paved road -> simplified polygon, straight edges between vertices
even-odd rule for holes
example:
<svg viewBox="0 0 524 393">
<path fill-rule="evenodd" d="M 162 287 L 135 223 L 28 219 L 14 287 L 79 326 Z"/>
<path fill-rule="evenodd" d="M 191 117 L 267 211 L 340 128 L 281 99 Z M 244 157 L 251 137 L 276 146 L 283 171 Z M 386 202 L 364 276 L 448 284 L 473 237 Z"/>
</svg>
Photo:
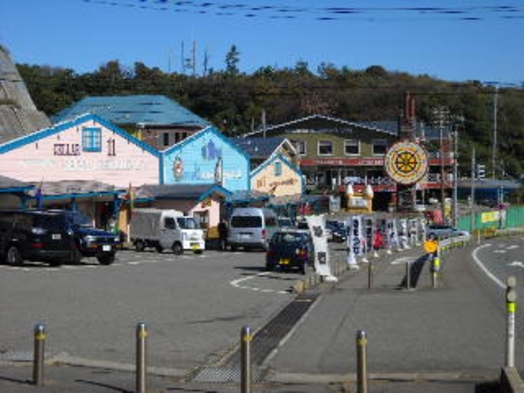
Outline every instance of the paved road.
<svg viewBox="0 0 524 393">
<path fill-rule="evenodd" d="M 443 257 L 443 281 L 438 289 L 431 289 L 429 275 L 423 263 L 416 290 L 402 290 L 406 261 L 417 261 L 421 250 L 413 250 L 382 258 L 376 265 L 375 287 L 367 290 L 367 270 L 347 274 L 334 286 L 324 284 L 318 290 L 320 298 L 265 363 L 270 372 L 265 383 L 255 387 L 255 392 L 308 392 L 355 391 L 355 335 L 357 329 L 365 329 L 369 337 L 368 353 L 372 392 L 398 393 L 421 392 L 491 392 L 503 361 L 505 320 L 503 290 L 493 285 L 471 256 L 472 248 L 453 251 Z M 134 351 L 130 342 L 134 320 L 145 315 L 156 320 L 150 341 L 157 335 L 162 344 L 153 344 L 152 352 L 158 351 L 167 357 L 152 356 L 156 364 L 188 369 L 188 365 L 207 364 L 221 357 L 237 338 L 238 327 L 246 324 L 259 327 L 295 297 L 286 292 L 292 275 L 260 276 L 260 254 L 242 253 L 228 256 L 220 261 L 220 257 L 197 259 L 192 256 L 174 261 L 166 255 L 158 262 L 148 262 L 140 256 L 135 260 L 123 259 L 101 275 L 99 267 L 63 270 L 66 291 L 55 295 L 71 293 L 59 306 L 74 310 L 72 315 L 85 323 L 90 319 L 83 316 L 86 307 L 92 307 L 99 312 L 109 306 L 113 314 L 101 315 L 108 321 L 122 319 L 118 312 L 136 317 L 124 327 L 116 326 L 128 338 L 101 335 L 101 340 L 115 351 L 103 352 L 103 346 L 93 342 L 94 349 L 78 344 L 79 352 L 102 354 L 109 359 L 118 359 L 121 354 Z M 111 370 L 65 368 L 51 371 L 49 391 L 101 392 L 109 388 L 124 391 L 133 391 L 133 375 Z M 6 304 L 4 287 L 23 296 L 38 294 L 43 288 L 37 284 L 61 273 L 56 272 L 20 271 L 0 267 L 0 279 L 2 315 Z M 159 391 L 206 391 L 227 392 L 238 391 L 238 385 L 218 384 L 206 385 L 153 377 L 151 383 Z M 9 368 L 0 373 L 0 387 L 16 388 L 12 392 L 27 392 L 27 369 Z M 27 334 L 12 328 L 2 318 L 0 328 L 6 328 L 16 344 L 22 345 Z M 206 280 L 199 283 L 188 275 L 179 275 L 182 268 Z M 98 300 L 102 294 L 124 294 L 108 301 Z M 194 299 L 188 299 L 178 289 L 184 286 L 190 289 Z M 69 319 L 62 316 L 64 309 L 54 312 L 64 325 Z M 173 342 L 173 332 L 181 332 L 182 338 Z M 89 296 L 85 289 L 94 285 L 96 290 Z M 31 310 L 47 304 L 42 298 Z M 193 345 L 201 347 L 202 354 L 193 353 Z M 32 288 L 20 288 L 20 281 L 29 283 Z M 88 323 L 87 333 L 99 327 Z M 516 347 L 524 348 L 520 337 Z M 18 328 L 29 323 L 17 321 Z M 71 318 L 78 328 L 82 324 Z M 198 307 L 198 313 L 187 307 Z M 160 306 L 152 300 L 159 298 Z M 252 306 L 242 310 L 246 303 Z M 19 300 L 25 307 L 29 303 Z M 164 289 L 155 289 L 154 284 Z"/>
</svg>

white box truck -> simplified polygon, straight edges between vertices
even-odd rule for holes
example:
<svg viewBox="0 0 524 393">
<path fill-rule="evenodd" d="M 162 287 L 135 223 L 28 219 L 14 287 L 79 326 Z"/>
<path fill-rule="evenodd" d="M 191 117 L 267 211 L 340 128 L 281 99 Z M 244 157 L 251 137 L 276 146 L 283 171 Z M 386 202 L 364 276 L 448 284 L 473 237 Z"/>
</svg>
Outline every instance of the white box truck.
<svg viewBox="0 0 524 393">
<path fill-rule="evenodd" d="M 166 249 L 171 249 L 175 254 L 180 255 L 186 250 L 190 250 L 196 253 L 202 253 L 205 248 L 205 243 L 204 232 L 199 226 L 194 217 L 188 216 L 184 216 L 182 212 L 175 210 L 168 210 L 152 208 L 137 208 L 132 211 L 132 215 L 130 223 L 130 239 L 137 251 L 142 251 L 147 247 L 155 248 L 159 253 Z"/>
</svg>

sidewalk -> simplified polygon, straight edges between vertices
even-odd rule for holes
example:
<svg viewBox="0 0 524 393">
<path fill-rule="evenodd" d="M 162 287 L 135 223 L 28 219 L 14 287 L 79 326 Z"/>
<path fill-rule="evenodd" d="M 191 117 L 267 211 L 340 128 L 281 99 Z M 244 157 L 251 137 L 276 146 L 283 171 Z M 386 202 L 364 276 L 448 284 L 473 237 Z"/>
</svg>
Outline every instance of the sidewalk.
<svg viewBox="0 0 524 393">
<path fill-rule="evenodd" d="M 443 280 L 438 289 L 432 289 L 427 263 L 419 263 L 420 270 L 412 269 L 412 290 L 402 289 L 405 283 L 406 261 L 416 261 L 422 254 L 419 248 L 372 260 L 374 268 L 373 288 L 368 289 L 368 272 L 366 264 L 357 272 L 347 272 L 337 284 L 325 283 L 315 290 L 321 292 L 321 297 L 266 362 L 269 372 L 267 382 L 253 386 L 252 392 L 299 393 L 356 392 L 356 376 L 355 335 L 358 329 L 365 329 L 368 339 L 369 393 L 397 393 L 434 392 L 467 393 L 491 393 L 496 385 L 503 359 L 503 334 L 497 334 L 504 330 L 504 310 L 487 298 L 472 276 L 469 261 L 470 249 L 459 249 L 443 256 Z M 0 392 L 18 393 L 41 392 L 62 393 L 135 392 L 135 374 L 131 371 L 69 366 L 47 366 L 44 387 L 37 387 L 31 384 L 32 364 L 0 364 Z M 184 381 L 179 378 L 154 376 L 150 374 L 148 378 L 148 393 L 182 392 L 223 393 L 240 391 L 239 383 L 199 383 Z"/>
</svg>

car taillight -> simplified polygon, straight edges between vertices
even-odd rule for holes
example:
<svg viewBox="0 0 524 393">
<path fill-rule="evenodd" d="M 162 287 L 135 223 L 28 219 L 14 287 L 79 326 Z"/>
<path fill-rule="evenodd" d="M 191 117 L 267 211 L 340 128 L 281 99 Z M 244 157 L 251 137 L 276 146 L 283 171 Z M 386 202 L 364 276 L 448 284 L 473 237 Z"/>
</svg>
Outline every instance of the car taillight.
<svg viewBox="0 0 524 393">
<path fill-rule="evenodd" d="M 296 249 L 296 252 L 295 250 L 296 255 L 297 255 L 301 257 L 307 257 L 308 253 L 307 254 L 307 250 L 301 249 Z"/>
<path fill-rule="evenodd" d="M 40 249 L 44 248 L 44 244 L 42 243 L 32 243 L 32 247 L 34 248 L 38 248 Z"/>
<path fill-rule="evenodd" d="M 262 232 L 262 238 L 265 239 L 267 238 L 267 233 L 265 229 L 263 229 Z"/>
</svg>

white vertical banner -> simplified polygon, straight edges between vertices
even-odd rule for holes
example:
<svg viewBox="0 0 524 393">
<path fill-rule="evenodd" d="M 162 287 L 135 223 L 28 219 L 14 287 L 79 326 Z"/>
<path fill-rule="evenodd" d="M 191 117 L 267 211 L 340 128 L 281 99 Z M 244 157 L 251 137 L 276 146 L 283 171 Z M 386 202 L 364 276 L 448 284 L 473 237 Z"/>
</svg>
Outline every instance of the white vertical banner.
<svg viewBox="0 0 524 393">
<path fill-rule="evenodd" d="M 392 250 L 394 248 L 398 247 L 398 238 L 396 226 L 396 220 L 394 219 L 387 219 L 386 222 L 386 230 L 387 246 L 388 250 Z"/>
<path fill-rule="evenodd" d="M 328 250 L 327 237 L 325 233 L 325 215 L 314 215 L 306 217 L 308 225 L 310 229 L 315 250 L 315 269 L 318 274 L 324 277 L 328 277 L 331 279 L 337 279 L 332 275 L 329 263 L 329 254 Z"/>
<path fill-rule="evenodd" d="M 425 242 L 426 240 L 427 228 L 426 229 L 427 222 L 426 218 L 420 218 L 420 238 L 422 242 Z"/>
<path fill-rule="evenodd" d="M 400 246 L 401 249 L 408 249 L 410 248 L 408 244 L 408 230 L 407 219 L 403 218 L 403 219 L 398 220 L 398 234 Z"/>
<path fill-rule="evenodd" d="M 348 219 L 349 235 L 347 241 L 348 250 L 347 261 L 348 265 L 352 268 L 358 268 L 356 257 L 362 255 L 362 216 L 353 216 Z"/>
<path fill-rule="evenodd" d="M 409 228 L 410 244 L 413 245 L 420 245 L 418 237 L 418 219 L 416 218 L 414 219 L 410 219 L 409 222 Z"/>
</svg>

